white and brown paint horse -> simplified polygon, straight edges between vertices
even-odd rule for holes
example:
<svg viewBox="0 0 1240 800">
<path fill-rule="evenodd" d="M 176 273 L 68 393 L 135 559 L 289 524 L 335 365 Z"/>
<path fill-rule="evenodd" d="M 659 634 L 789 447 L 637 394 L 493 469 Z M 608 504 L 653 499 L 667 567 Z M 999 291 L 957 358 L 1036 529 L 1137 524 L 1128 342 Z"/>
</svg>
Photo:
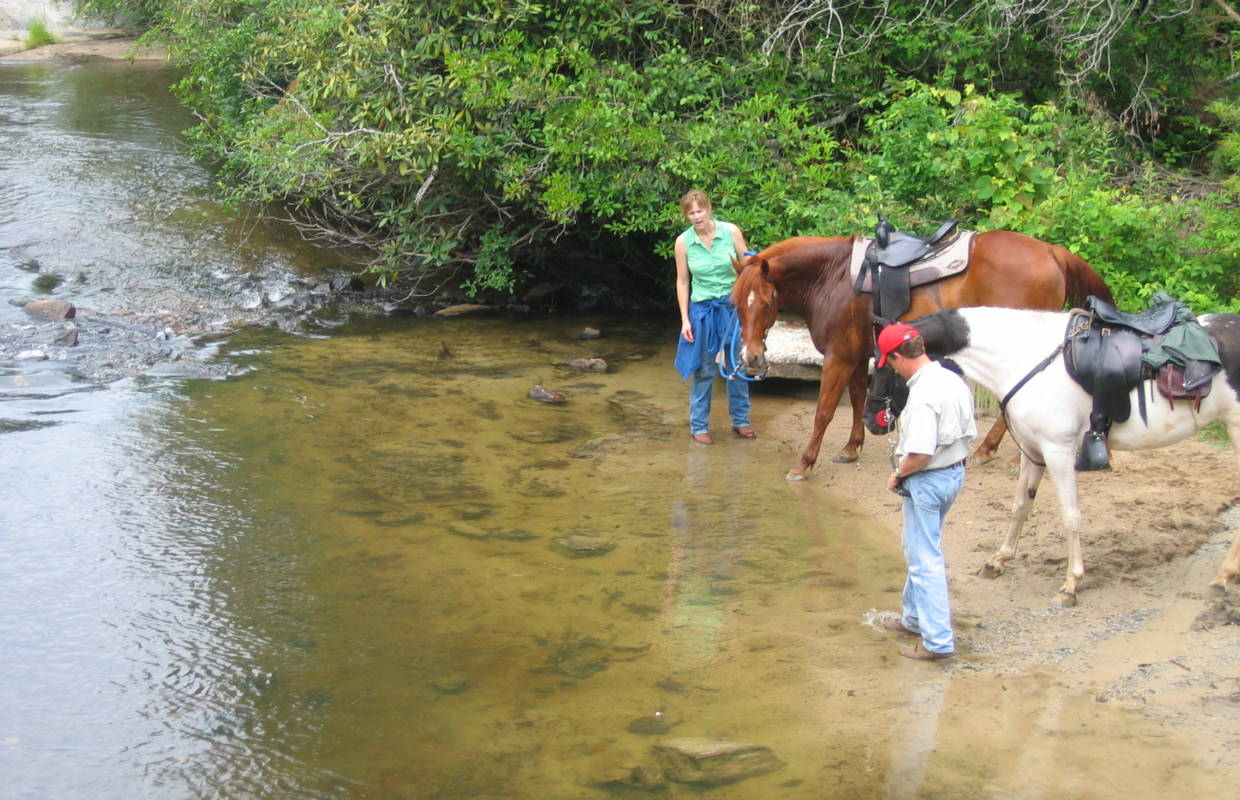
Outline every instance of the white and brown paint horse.
<svg viewBox="0 0 1240 800">
<path fill-rule="evenodd" d="M 982 307 L 943 311 L 910 321 L 924 337 L 929 355 L 949 359 L 963 369 L 964 375 L 1004 399 L 1023 379 L 1027 379 L 1006 401 L 1007 426 L 1022 452 L 1010 529 L 1001 547 L 981 572 L 995 578 L 1015 555 L 1018 538 L 1029 515 L 1040 480 L 1048 472 L 1057 489 L 1068 547 L 1067 575 L 1056 599 L 1060 605 L 1073 606 L 1084 568 L 1080 536 L 1081 519 L 1075 465 L 1077 450 L 1090 426 L 1091 397 L 1069 376 L 1061 354 L 1040 370 L 1035 369 L 1064 342 L 1069 314 Z M 1167 402 L 1146 380 L 1132 393 L 1132 408 L 1138 408 L 1137 391 L 1147 391 L 1146 422 L 1138 413 L 1111 425 L 1108 440 L 1112 450 L 1140 450 L 1164 447 L 1191 436 L 1216 419 L 1222 421 L 1235 448 L 1240 441 L 1240 314 L 1209 314 L 1197 318 L 1218 347 L 1223 369 L 1214 377 L 1210 393 L 1196 410 L 1192 401 Z M 897 416 L 907 396 L 893 370 L 887 367 L 873 374 L 864 414 L 865 423 L 874 434 L 886 432 L 884 408 Z M 1240 575 L 1240 530 L 1211 586 L 1222 590 Z"/>
</svg>

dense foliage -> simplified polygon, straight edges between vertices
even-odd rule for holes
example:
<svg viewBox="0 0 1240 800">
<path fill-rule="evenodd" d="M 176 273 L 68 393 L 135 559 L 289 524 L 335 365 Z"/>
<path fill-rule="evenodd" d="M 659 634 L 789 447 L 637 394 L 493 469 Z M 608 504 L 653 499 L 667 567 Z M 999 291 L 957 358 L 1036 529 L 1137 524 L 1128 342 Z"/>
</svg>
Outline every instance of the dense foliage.
<svg viewBox="0 0 1240 800">
<path fill-rule="evenodd" d="M 1068 0 L 1055 4 L 1025 0 L 762 0 L 562 0 L 372 0 L 351 3 L 320 0 L 89 0 L 94 11 L 148 21 L 186 67 L 178 92 L 202 120 L 192 135 L 203 156 L 217 161 L 226 194 L 289 209 L 309 233 L 364 254 L 373 270 L 428 292 L 455 275 L 474 291 L 513 290 L 548 277 L 596 287 L 595 301 L 669 296 L 671 239 L 683 226 L 675 201 L 687 188 L 702 188 L 715 199 L 718 216 L 737 222 L 758 246 L 797 234 L 843 234 L 871 230 L 878 209 L 911 230 L 953 215 L 974 229 L 1011 228 L 1070 247 L 1103 273 L 1128 308 L 1163 288 L 1201 308 L 1240 310 L 1235 266 L 1240 258 L 1240 101 L 1236 89 L 1240 18 L 1225 0 Z"/>
</svg>

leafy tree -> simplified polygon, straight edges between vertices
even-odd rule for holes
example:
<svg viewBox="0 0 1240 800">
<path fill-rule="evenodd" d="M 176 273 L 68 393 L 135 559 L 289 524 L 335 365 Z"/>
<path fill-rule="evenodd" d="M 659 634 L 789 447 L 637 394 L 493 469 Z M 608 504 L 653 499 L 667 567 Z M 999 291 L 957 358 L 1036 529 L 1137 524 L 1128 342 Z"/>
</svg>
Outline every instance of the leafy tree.
<svg viewBox="0 0 1240 800">
<path fill-rule="evenodd" d="M 201 156 L 216 162 L 225 195 L 287 210 L 308 234 L 349 248 L 381 275 L 427 294 L 451 278 L 476 291 L 508 291 L 546 276 L 614 286 L 619 299 L 643 293 L 670 294 L 670 241 L 682 224 L 674 200 L 688 188 L 699 187 L 760 246 L 796 234 L 865 232 L 880 209 L 914 228 L 951 215 L 976 228 L 1012 228 L 1073 247 L 1098 267 L 1133 305 L 1160 287 L 1191 294 L 1201 305 L 1230 306 L 1237 290 L 1227 261 L 1236 255 L 1234 47 L 1240 21 L 1224 0 L 1111 0 L 932 2 L 921 0 L 699 0 L 676 4 L 653 0 L 375 0 L 331 3 L 320 0 L 88 0 L 92 8 L 147 17 L 186 69 L 177 90 L 201 121 L 192 134 Z"/>
</svg>

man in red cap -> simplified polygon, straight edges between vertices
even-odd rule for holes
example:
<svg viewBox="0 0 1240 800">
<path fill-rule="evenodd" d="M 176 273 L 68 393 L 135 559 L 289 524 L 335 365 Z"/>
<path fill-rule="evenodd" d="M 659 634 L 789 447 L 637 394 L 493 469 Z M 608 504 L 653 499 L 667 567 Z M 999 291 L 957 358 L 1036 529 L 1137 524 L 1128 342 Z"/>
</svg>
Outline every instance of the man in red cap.
<svg viewBox="0 0 1240 800">
<path fill-rule="evenodd" d="M 900 655 L 917 660 L 941 660 L 955 656 L 955 641 L 951 623 L 946 570 L 941 541 L 941 525 L 963 484 L 965 463 L 976 431 L 972 393 L 962 379 L 926 355 L 924 341 L 916 328 L 903 322 L 886 326 L 878 335 L 878 368 L 888 364 L 909 383 L 908 401 L 900 416 L 895 470 L 886 483 L 888 489 L 903 494 L 903 544 L 908 571 L 903 592 L 901 617 L 886 624 L 885 628 L 921 637 L 916 646 L 900 648 Z"/>
</svg>

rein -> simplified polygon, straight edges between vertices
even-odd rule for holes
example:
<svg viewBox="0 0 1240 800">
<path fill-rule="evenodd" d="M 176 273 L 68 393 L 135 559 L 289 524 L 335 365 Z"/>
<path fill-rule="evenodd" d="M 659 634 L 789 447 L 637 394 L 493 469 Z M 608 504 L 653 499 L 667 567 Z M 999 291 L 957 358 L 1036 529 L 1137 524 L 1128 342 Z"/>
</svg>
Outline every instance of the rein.
<svg viewBox="0 0 1240 800">
<path fill-rule="evenodd" d="M 999 406 L 1000 412 L 1006 422 L 1006 407 L 1014 395 L 1030 380 L 1056 360 L 1063 353 L 1069 338 L 1065 337 L 1049 355 L 1036 365 L 1001 399 Z M 1033 463 L 1040 467 L 1046 467 L 1045 463 L 1032 458 L 1025 450 L 1009 424 L 1008 431 L 1021 453 Z"/>
<path fill-rule="evenodd" d="M 1060 342 L 1056 349 L 1039 363 L 1016 384 L 1002 399 L 999 404 L 1000 412 L 1006 417 L 1006 406 L 1019 389 L 1020 389 L 1030 380 L 1056 360 L 1063 351 L 1067 343 L 1066 337 L 1065 340 Z"/>
<path fill-rule="evenodd" d="M 724 357 L 718 365 L 720 375 L 726 380 L 732 380 L 738 378 L 750 382 L 755 382 L 763 379 L 767 375 L 765 370 L 757 375 L 752 377 L 743 371 L 743 366 L 739 358 L 741 331 L 740 320 L 736 318 L 727 337 L 722 352 Z"/>
</svg>

